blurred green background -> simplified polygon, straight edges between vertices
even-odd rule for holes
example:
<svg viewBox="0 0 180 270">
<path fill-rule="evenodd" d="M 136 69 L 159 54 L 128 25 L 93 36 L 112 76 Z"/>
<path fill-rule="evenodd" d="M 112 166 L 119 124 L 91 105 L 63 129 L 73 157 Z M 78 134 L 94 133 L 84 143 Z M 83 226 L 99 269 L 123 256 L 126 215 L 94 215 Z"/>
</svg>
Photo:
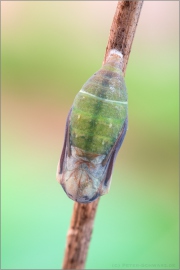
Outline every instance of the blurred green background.
<svg viewBox="0 0 180 270">
<path fill-rule="evenodd" d="M 56 168 L 62 147 L 66 117 L 75 96 L 87 79 L 101 67 L 117 1 L 97 1 L 93 2 L 73 1 L 2 1 L 1 5 L 2 107 L 2 211 L 2 225 L 1 229 L 2 243 L 1 268 L 6 269 L 60 269 L 63 257 L 66 235 L 72 212 L 73 202 L 67 197 L 55 178 Z M 95 221 L 93 235 L 85 268 L 95 269 L 178 269 L 178 151 L 179 145 L 178 141 L 179 77 L 179 1 L 145 1 L 140 18 L 125 77 L 129 95 L 129 125 L 126 137 L 117 159 L 109 194 L 101 198 Z"/>
</svg>

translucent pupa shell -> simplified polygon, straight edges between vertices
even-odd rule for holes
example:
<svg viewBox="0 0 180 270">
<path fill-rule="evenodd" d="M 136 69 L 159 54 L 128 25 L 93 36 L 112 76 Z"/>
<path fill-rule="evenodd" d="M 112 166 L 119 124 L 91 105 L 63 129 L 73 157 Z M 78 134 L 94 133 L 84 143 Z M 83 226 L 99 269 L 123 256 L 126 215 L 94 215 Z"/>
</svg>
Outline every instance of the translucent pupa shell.
<svg viewBox="0 0 180 270">
<path fill-rule="evenodd" d="M 94 74 L 83 86 L 76 96 L 67 118 L 64 144 L 60 160 L 57 169 L 57 179 L 70 199 L 82 203 L 88 203 L 107 193 L 109 190 L 113 165 L 117 154 L 120 148 L 126 133 L 127 127 L 127 92 L 121 68 L 123 59 L 121 53 L 116 50 L 111 50 L 106 62 L 101 69 Z"/>
</svg>

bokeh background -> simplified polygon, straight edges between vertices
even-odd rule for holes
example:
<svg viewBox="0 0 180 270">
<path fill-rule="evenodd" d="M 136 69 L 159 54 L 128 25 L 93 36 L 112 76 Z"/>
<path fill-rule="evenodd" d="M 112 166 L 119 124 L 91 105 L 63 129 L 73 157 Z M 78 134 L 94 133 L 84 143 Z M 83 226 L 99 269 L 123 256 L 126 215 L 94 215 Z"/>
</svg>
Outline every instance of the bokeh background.
<svg viewBox="0 0 180 270">
<path fill-rule="evenodd" d="M 55 178 L 57 164 L 62 148 L 66 117 L 75 96 L 87 79 L 101 67 L 117 1 L 1 1 L 1 13 L 2 101 L 2 211 L 2 224 L 1 230 L 2 244 L 1 265 L 2 269 L 59 269 L 62 262 L 67 231 L 72 213 L 73 201 L 69 200 Z M 125 77 L 129 95 L 129 125 L 127 135 L 116 162 L 109 194 L 101 198 L 95 221 L 93 235 L 85 268 L 95 269 L 179 269 L 178 262 L 178 124 L 179 93 L 178 91 L 179 61 L 179 1 L 145 1 L 140 18 Z"/>
</svg>

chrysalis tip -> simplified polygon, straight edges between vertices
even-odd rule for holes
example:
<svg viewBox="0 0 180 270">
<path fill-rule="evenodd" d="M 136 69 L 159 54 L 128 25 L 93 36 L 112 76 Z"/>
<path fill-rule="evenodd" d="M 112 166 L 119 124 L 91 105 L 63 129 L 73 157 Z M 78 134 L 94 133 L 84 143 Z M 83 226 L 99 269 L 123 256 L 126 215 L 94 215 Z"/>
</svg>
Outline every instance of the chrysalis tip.
<svg viewBox="0 0 180 270">
<path fill-rule="evenodd" d="M 111 49 L 113 50 L 110 50 L 109 56 L 113 54 L 119 55 L 123 60 L 123 54 L 119 51 L 115 49 Z"/>
</svg>

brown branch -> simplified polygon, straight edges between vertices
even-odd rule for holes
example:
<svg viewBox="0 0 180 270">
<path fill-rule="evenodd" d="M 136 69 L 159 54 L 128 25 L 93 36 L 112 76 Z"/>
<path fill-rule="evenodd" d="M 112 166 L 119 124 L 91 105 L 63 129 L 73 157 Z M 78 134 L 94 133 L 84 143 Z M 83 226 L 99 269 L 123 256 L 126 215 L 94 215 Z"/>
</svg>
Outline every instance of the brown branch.
<svg viewBox="0 0 180 270">
<path fill-rule="evenodd" d="M 99 199 L 98 199 L 93 202 L 88 204 L 79 203 L 75 202 L 74 205 L 73 213 L 69 230 L 67 236 L 67 240 L 64 259 L 63 265 L 63 269 L 84 269 L 85 262 L 91 237 L 95 215 Z"/>
<path fill-rule="evenodd" d="M 125 74 L 126 67 L 128 62 L 128 59 L 130 54 L 131 48 L 138 22 L 141 10 L 143 3 L 143 1 L 119 1 L 116 10 L 112 24 L 109 37 L 108 44 L 106 48 L 106 54 L 105 52 L 104 63 L 106 60 L 106 58 L 108 54 L 111 49 L 116 49 L 120 51 L 122 53 L 124 61 L 123 62 L 123 73 Z"/>
<path fill-rule="evenodd" d="M 70 226 L 67 236 L 67 240 L 64 258 L 63 265 L 62 269 L 84 269 L 86 259 L 89 245 L 91 237 L 96 210 L 98 205 L 99 199 L 91 203 L 87 204 L 79 203 L 75 202 Z M 104 63 L 108 54 L 111 49 L 116 49 L 120 51 L 123 55 L 124 59 L 123 64 L 123 72 L 125 73 L 126 68 L 134 36 L 143 2 L 144 1 L 120 1 L 117 6 L 112 25 L 104 59 Z"/>
</svg>

